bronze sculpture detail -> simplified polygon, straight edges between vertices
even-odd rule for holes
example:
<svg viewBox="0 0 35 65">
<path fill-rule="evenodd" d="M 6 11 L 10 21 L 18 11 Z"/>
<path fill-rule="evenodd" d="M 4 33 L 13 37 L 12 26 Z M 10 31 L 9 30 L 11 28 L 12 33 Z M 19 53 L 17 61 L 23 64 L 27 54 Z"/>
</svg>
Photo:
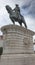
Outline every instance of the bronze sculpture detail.
<svg viewBox="0 0 35 65">
<path fill-rule="evenodd" d="M 23 16 L 20 14 L 20 8 L 17 3 L 16 6 L 12 11 L 12 8 L 8 5 L 6 5 L 6 10 L 8 11 L 9 15 L 10 18 L 13 23 L 15 24 L 15 20 L 17 23 L 17 20 L 22 27 L 22 22 L 25 26 L 26 29 L 27 27 L 27 26 Z"/>
</svg>

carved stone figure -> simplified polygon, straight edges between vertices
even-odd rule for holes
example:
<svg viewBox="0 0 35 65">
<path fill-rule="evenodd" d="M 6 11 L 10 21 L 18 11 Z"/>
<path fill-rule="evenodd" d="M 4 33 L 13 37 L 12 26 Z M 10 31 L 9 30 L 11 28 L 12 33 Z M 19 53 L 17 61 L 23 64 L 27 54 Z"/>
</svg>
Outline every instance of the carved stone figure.
<svg viewBox="0 0 35 65">
<path fill-rule="evenodd" d="M 17 23 L 17 20 L 22 27 L 22 23 L 24 23 L 26 29 L 27 27 L 27 26 L 23 16 L 20 14 L 20 9 L 17 3 L 16 6 L 12 11 L 12 8 L 8 5 L 6 5 L 6 10 L 8 11 L 9 15 L 10 18 L 13 23 L 15 24 L 15 20 Z"/>
</svg>

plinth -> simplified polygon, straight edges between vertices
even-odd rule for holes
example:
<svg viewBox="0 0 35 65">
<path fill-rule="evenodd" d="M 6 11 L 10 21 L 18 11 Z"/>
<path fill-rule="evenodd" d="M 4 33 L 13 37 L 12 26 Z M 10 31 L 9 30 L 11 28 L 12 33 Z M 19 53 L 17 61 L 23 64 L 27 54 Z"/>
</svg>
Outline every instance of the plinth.
<svg viewBox="0 0 35 65">
<path fill-rule="evenodd" d="M 30 61 L 32 61 L 33 58 L 30 58 L 34 55 L 33 46 L 33 36 L 35 33 L 33 31 L 23 28 L 25 27 L 14 25 L 5 25 L 7 26 L 3 26 L 1 29 L 3 33 L 3 54 L 1 58 L 1 62 L 3 58 L 3 60 L 2 64 L 5 65 L 3 64 L 8 65 L 31 65 Z M 32 60 L 30 60 L 30 59 L 31 59 Z"/>
</svg>

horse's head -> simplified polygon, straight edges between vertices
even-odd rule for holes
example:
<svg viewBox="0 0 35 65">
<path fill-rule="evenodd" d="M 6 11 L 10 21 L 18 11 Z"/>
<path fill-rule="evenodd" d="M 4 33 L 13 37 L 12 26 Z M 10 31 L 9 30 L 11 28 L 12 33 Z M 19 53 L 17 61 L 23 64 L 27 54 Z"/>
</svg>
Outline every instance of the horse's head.
<svg viewBox="0 0 35 65">
<path fill-rule="evenodd" d="M 12 14 L 12 10 L 10 6 L 8 5 L 5 6 L 7 11 L 8 11 L 9 14 Z"/>
</svg>

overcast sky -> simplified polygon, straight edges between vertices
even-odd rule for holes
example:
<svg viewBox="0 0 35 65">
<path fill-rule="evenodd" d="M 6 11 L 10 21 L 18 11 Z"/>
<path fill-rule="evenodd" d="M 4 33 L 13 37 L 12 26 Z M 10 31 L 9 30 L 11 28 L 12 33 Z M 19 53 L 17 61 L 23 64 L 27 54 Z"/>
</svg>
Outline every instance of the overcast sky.
<svg viewBox="0 0 35 65">
<path fill-rule="evenodd" d="M 9 5 L 13 8 L 12 9 L 14 8 L 16 3 L 19 4 L 20 10 L 21 8 L 21 13 L 24 17 L 28 27 L 28 29 L 30 29 L 34 31 L 35 31 L 35 0 L 0 0 L 0 27 L 1 27 L 8 24 L 12 24 L 11 20 L 9 19 L 9 15 L 6 10 L 5 6 L 8 5 Z M 0 34 L 2 34 L 1 31 Z"/>
</svg>

